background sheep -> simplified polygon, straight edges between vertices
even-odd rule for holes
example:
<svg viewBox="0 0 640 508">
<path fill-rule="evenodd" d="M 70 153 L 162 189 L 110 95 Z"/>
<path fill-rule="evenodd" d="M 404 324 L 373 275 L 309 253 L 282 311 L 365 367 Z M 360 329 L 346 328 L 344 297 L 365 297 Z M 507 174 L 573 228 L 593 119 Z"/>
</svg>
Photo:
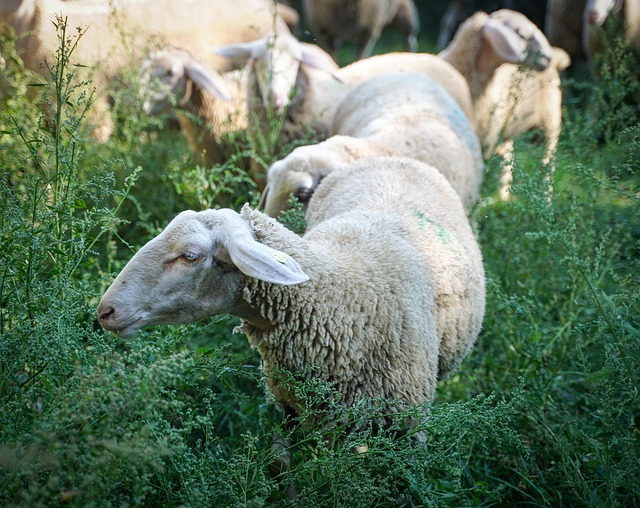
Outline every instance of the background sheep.
<svg viewBox="0 0 640 508">
<path fill-rule="evenodd" d="M 364 58 L 371 55 L 376 42 L 385 26 L 392 26 L 405 35 L 407 51 L 417 51 L 417 37 L 420 27 L 419 15 L 416 6 L 412 0 L 303 0 L 303 11 L 313 34 L 334 58 L 336 50 L 344 41 L 355 42 L 357 46 L 357 59 Z"/>
<path fill-rule="evenodd" d="M 48 70 L 42 64 L 45 59 L 51 60 L 51 56 L 58 48 L 57 32 L 53 24 L 58 13 L 68 20 L 67 34 L 75 33 L 75 27 L 85 27 L 86 31 L 73 55 L 73 61 L 92 67 L 94 84 L 98 90 L 109 89 L 110 81 L 126 67 L 156 47 L 171 45 L 187 51 L 195 57 L 219 70 L 227 70 L 231 65 L 229 61 L 211 54 L 211 46 L 239 40 L 250 40 L 272 31 L 277 26 L 285 26 L 274 11 L 274 3 L 267 0 L 243 0 L 229 3 L 223 0 L 191 0 L 187 3 L 168 0 L 145 0 L 116 2 L 94 1 L 63 2 L 59 0 L 15 0 L 0 10 L 0 22 L 8 22 L 16 31 L 16 48 L 23 58 L 25 67 L 41 74 L 47 79 Z M 101 124 L 96 134 L 99 140 L 107 140 L 113 127 L 108 111 L 106 97 L 102 96 L 94 106 L 96 121 Z"/>
<path fill-rule="evenodd" d="M 161 50 L 148 55 L 141 67 L 141 79 L 144 96 L 143 110 L 150 115 L 158 115 L 174 111 L 191 149 L 197 157 L 204 153 L 204 163 L 208 166 L 223 163 L 238 149 L 226 143 L 224 138 L 229 134 L 245 130 L 247 125 L 246 94 L 246 72 L 242 70 L 233 70 L 221 75 L 196 60 L 184 51 L 176 50 Z"/>
<path fill-rule="evenodd" d="M 455 68 L 435 55 L 408 53 L 391 53 L 360 60 L 340 69 L 327 54 L 315 46 L 302 44 L 289 34 L 276 36 L 276 42 L 271 42 L 271 37 L 249 43 L 239 44 L 216 48 L 216 52 L 232 57 L 243 56 L 249 60 L 250 71 L 249 84 L 249 133 L 254 140 L 269 130 L 274 121 L 274 114 L 282 120 L 280 131 L 270 153 L 277 153 L 289 143 L 311 136 L 319 140 L 326 139 L 337 107 L 350 87 L 370 77 L 391 72 L 414 72 L 426 75 L 441 83 L 453 96 L 467 116 L 472 116 L 471 98 L 466 80 Z"/>
<path fill-rule="evenodd" d="M 339 67 L 328 54 L 315 45 L 300 42 L 287 31 L 280 30 L 267 36 L 250 42 L 227 45 L 213 49 L 217 54 L 230 58 L 241 59 L 247 62 L 248 133 L 255 146 L 278 125 L 276 136 L 271 145 L 266 147 L 269 152 L 276 153 L 290 142 L 310 136 L 325 139 L 328 134 L 328 126 L 333 114 L 334 106 L 342 95 L 344 86 L 333 76 Z M 258 177 L 259 187 L 264 185 L 264 176 Z"/>
<path fill-rule="evenodd" d="M 469 207 L 478 197 L 484 164 L 479 140 L 467 118 L 457 103 L 442 85 L 424 75 L 412 73 L 389 73 L 366 80 L 353 87 L 344 98 L 337 110 L 332 130 L 335 135 L 316 145 L 297 147 L 288 156 L 270 166 L 264 197 L 265 212 L 274 217 L 287 207 L 289 195 L 293 193 L 303 204 L 307 202 L 322 179 L 341 163 L 349 162 L 372 155 L 392 155 L 408 157 L 425 162 L 439 170 L 448 180 L 459 195 L 465 207 Z"/>
<path fill-rule="evenodd" d="M 462 73 L 468 81 L 473 103 L 473 125 L 480 138 L 485 158 L 489 158 L 494 154 L 501 139 L 510 141 L 522 133 L 538 128 L 542 130 L 548 144 L 543 163 L 548 164 L 554 156 L 561 130 L 562 118 L 562 99 L 559 70 L 566 68 L 570 62 L 569 56 L 559 48 L 552 48 L 540 30 L 523 15 L 514 11 L 503 9 L 489 15 L 480 11 L 463 23 L 452 42 L 440 55 Z M 507 164 L 500 195 L 506 199 L 512 172 Z M 512 150 L 512 143 L 507 143 L 508 151 Z M 535 72 L 523 70 L 532 68 Z"/>
<path fill-rule="evenodd" d="M 602 40 L 602 28 L 607 19 L 611 18 L 620 23 L 620 29 L 624 32 L 624 37 L 634 51 L 640 52 L 640 2 L 636 0 L 588 0 L 584 10 L 583 25 L 583 49 L 588 59 L 592 61 L 596 55 L 602 52 L 604 48 L 604 44 Z"/>
<path fill-rule="evenodd" d="M 301 238 L 264 214 L 245 207 L 240 215 L 228 209 L 180 213 L 162 233 L 134 256 L 105 293 L 97 310 L 101 324 L 107 329 L 128 337 L 147 324 L 194 322 L 216 314 L 230 312 L 244 319 L 241 329 L 262 356 L 267 385 L 280 403 L 300 413 L 300 402 L 274 373 L 282 368 L 302 377 L 316 376 L 334 384 L 342 404 L 352 405 L 364 397 L 380 397 L 403 404 L 420 404 L 433 399 L 438 375 L 439 340 L 436 317 L 447 317 L 447 332 L 457 333 L 457 359 L 446 350 L 447 366 L 457 363 L 475 342 L 484 310 L 484 281 L 479 250 L 455 192 L 437 170 L 410 159 L 370 158 L 328 176 L 313 200 L 325 215 Z M 372 193 L 366 186 L 356 193 L 355 207 L 345 203 L 341 214 L 334 204 L 353 192 L 353 181 L 376 181 Z M 415 245 L 418 239 L 431 247 L 424 252 Z M 386 410 L 393 414 L 401 408 L 390 402 Z"/>
</svg>

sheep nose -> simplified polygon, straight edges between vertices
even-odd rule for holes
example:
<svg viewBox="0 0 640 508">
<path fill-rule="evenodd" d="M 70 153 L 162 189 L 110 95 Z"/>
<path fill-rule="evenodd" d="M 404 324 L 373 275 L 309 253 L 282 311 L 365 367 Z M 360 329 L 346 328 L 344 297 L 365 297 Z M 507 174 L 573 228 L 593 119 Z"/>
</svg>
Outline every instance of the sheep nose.
<svg viewBox="0 0 640 508">
<path fill-rule="evenodd" d="M 273 94 L 272 97 L 272 103 L 276 112 L 280 114 L 283 110 L 285 103 L 285 101 L 283 97 L 279 94 Z"/>
<path fill-rule="evenodd" d="M 103 327 L 107 328 L 109 321 L 114 317 L 115 313 L 115 308 L 109 305 L 105 305 L 101 303 L 98 308 L 98 319 L 100 323 Z"/>
<path fill-rule="evenodd" d="M 599 18 L 598 13 L 595 9 L 591 9 L 593 10 L 589 11 L 588 16 L 589 23 L 596 25 L 599 25 Z"/>
</svg>

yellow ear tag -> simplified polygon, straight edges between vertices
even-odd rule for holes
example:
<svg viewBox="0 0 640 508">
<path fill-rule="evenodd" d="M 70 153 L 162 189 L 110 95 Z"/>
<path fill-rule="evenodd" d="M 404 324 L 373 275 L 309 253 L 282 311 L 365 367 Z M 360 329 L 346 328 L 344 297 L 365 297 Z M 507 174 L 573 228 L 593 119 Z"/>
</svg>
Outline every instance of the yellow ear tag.
<svg viewBox="0 0 640 508">
<path fill-rule="evenodd" d="M 271 254 L 273 258 L 277 261 L 282 264 L 285 264 L 289 258 L 290 257 L 286 254 L 282 252 L 278 251 L 272 251 Z"/>
</svg>

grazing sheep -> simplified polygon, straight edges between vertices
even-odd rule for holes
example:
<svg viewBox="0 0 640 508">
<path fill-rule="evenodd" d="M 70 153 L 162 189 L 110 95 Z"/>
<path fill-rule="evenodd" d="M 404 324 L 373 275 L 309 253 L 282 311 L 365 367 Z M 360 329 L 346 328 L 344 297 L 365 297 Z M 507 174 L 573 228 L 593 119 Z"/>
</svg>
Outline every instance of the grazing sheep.
<svg viewBox="0 0 640 508">
<path fill-rule="evenodd" d="M 610 18 L 615 19 L 621 23 L 621 28 L 624 32 L 624 37 L 633 50 L 640 53 L 640 1 L 636 0 L 588 0 L 584 10 L 583 23 L 583 49 L 589 61 L 593 60 L 595 56 L 603 51 L 604 47 L 601 32 L 604 23 Z"/>
<path fill-rule="evenodd" d="M 0 22 L 8 22 L 16 32 L 16 48 L 24 61 L 25 67 L 41 74 L 46 80 L 49 76 L 44 61 L 49 60 L 59 45 L 56 29 L 53 22 L 60 13 L 67 21 L 67 35 L 75 33 L 78 26 L 87 29 L 72 56 L 72 63 L 80 63 L 91 68 L 95 87 L 101 91 L 108 90 L 112 80 L 121 74 L 125 67 L 133 64 L 156 47 L 172 45 L 189 52 L 195 57 L 220 71 L 230 69 L 230 61 L 211 55 L 210 46 L 241 40 L 252 40 L 285 25 L 276 14 L 273 2 L 266 0 L 245 0 L 230 2 L 223 0 L 190 0 L 186 2 L 175 2 L 171 0 L 125 0 L 121 2 L 93 1 L 63 2 L 59 0 L 16 0 L 0 7 Z M 99 97 L 94 106 L 95 120 L 99 125 L 95 136 L 104 142 L 109 136 L 113 127 L 105 94 Z"/>
<path fill-rule="evenodd" d="M 471 98 L 466 80 L 455 68 L 435 55 L 410 53 L 392 53 L 370 57 L 339 69 L 331 57 L 315 46 L 302 44 L 290 34 L 278 35 L 248 43 L 232 45 L 214 49 L 218 54 L 249 59 L 251 71 L 249 82 L 249 130 L 255 136 L 268 131 L 271 111 L 284 116 L 275 151 L 293 141 L 303 139 L 308 133 L 320 140 L 327 138 L 336 108 L 350 87 L 361 81 L 377 75 L 392 72 L 414 72 L 424 74 L 441 83 L 454 97 L 467 116 L 472 114 Z"/>
<path fill-rule="evenodd" d="M 570 55 L 571 60 L 574 64 L 584 60 L 585 56 L 582 45 L 583 29 L 583 17 L 577 14 L 584 12 L 587 0 L 548 0 L 547 12 L 545 22 L 544 31 L 550 43 L 565 50 Z"/>
<path fill-rule="evenodd" d="M 406 35 L 406 49 L 413 52 L 417 51 L 417 37 L 420 27 L 418 10 L 413 0 L 303 0 L 303 11 L 314 35 L 334 58 L 337 49 L 343 41 L 355 42 L 358 48 L 357 55 L 358 59 L 370 56 L 376 43 L 380 36 L 384 27 L 390 25 Z"/>
<path fill-rule="evenodd" d="M 564 50 L 551 47 L 541 31 L 523 15 L 514 11 L 503 9 L 489 15 L 480 11 L 463 23 L 449 46 L 439 55 L 462 73 L 467 79 L 473 103 L 473 125 L 480 138 L 485 158 L 489 158 L 494 154 L 501 138 L 510 146 L 513 139 L 522 133 L 538 128 L 542 130 L 547 141 L 546 152 L 542 163 L 549 164 L 555 153 L 562 126 L 562 97 L 559 72 L 570 64 L 570 58 Z M 507 164 L 501 191 L 502 198 L 508 197 L 511 172 Z"/>
<path fill-rule="evenodd" d="M 479 139 L 461 108 L 442 85 L 425 75 L 405 72 L 384 74 L 361 82 L 349 91 L 337 109 L 332 130 L 335 135 L 318 144 L 299 147 L 269 168 L 266 187 L 263 197 L 265 213 L 275 217 L 287 207 L 290 193 L 306 204 L 322 179 L 339 165 L 372 155 L 393 155 L 413 158 L 435 167 L 446 177 L 467 208 L 478 198 L 484 163 Z"/>
<path fill-rule="evenodd" d="M 248 135 L 255 143 L 273 128 L 274 119 L 280 120 L 279 131 L 271 149 L 276 153 L 291 142 L 309 136 L 325 139 L 328 134 L 328 126 L 332 117 L 334 106 L 342 95 L 344 87 L 335 77 L 338 66 L 329 55 L 316 45 L 302 43 L 287 31 L 280 30 L 262 38 L 250 42 L 234 44 L 214 48 L 214 52 L 225 57 L 247 61 Z"/>
<path fill-rule="evenodd" d="M 175 102 L 175 113 L 191 149 L 196 156 L 205 153 L 204 160 L 207 167 L 225 162 L 236 150 L 225 143 L 225 138 L 228 134 L 245 130 L 247 125 L 246 96 L 246 70 L 233 70 L 221 75 L 195 59 L 185 51 L 164 49 L 150 54 L 143 62 L 141 68 L 141 78 L 142 88 L 145 94 L 143 108 L 148 115 L 157 115 L 173 111 Z"/>
<path fill-rule="evenodd" d="M 267 386 L 283 407 L 301 413 L 301 402 L 276 373 L 283 368 L 302 378 L 318 377 L 334 385 L 341 404 L 352 405 L 364 398 L 383 398 L 389 402 L 385 410 L 390 415 L 409 405 L 426 403 L 434 398 L 437 379 L 453 368 L 472 347 L 480 329 L 484 311 L 484 276 L 480 251 L 456 193 L 437 170 L 415 160 L 393 158 L 367 158 L 327 176 L 310 203 L 313 226 L 300 238 L 270 217 L 245 206 L 240 214 L 228 209 L 180 213 L 160 235 L 141 248 L 128 263 L 101 299 L 97 313 L 102 327 L 124 336 L 131 336 L 144 326 L 163 323 L 188 323 L 226 312 L 244 319 L 241 329 L 262 357 Z"/>
</svg>

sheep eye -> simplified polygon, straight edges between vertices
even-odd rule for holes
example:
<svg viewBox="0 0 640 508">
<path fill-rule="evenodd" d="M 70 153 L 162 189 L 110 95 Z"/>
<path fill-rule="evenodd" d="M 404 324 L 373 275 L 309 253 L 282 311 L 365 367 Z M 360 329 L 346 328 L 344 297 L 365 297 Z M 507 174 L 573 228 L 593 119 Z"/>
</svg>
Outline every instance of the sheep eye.
<svg viewBox="0 0 640 508">
<path fill-rule="evenodd" d="M 200 258 L 200 255 L 190 251 L 187 251 L 181 255 L 181 258 L 189 262 L 191 262 L 195 261 Z"/>
<path fill-rule="evenodd" d="M 312 189 L 308 187 L 300 187 L 294 192 L 294 196 L 301 202 L 304 203 L 308 202 L 311 197 L 313 193 Z"/>
</svg>

